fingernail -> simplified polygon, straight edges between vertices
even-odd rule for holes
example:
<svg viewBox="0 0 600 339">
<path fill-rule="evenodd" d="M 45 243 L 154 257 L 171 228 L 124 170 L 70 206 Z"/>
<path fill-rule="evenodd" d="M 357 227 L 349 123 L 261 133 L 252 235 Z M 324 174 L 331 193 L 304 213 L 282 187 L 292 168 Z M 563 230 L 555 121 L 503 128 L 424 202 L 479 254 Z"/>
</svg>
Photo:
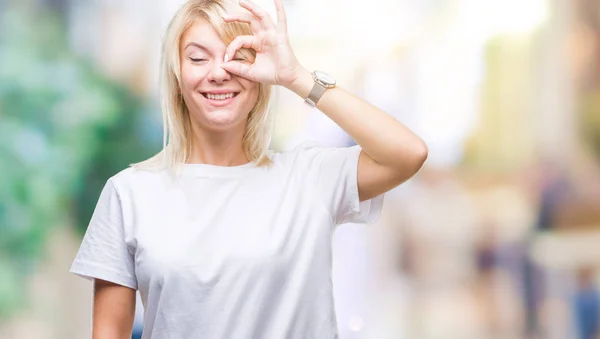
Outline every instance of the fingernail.
<svg viewBox="0 0 600 339">
<path fill-rule="evenodd" d="M 225 63 L 228 62 L 228 54 L 226 53 L 224 57 L 224 61 Z"/>
</svg>

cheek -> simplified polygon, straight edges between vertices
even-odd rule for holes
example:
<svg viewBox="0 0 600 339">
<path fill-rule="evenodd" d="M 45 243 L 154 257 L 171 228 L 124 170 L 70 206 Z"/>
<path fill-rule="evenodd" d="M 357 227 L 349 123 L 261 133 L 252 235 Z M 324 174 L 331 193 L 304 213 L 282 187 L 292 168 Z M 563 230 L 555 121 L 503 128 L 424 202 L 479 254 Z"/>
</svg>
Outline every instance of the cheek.
<svg viewBox="0 0 600 339">
<path fill-rule="evenodd" d="M 246 89 L 247 97 L 246 96 L 247 100 L 244 104 L 246 109 L 249 111 L 254 107 L 258 98 L 258 87 L 252 87 Z"/>
<path fill-rule="evenodd" d="M 255 101 L 256 100 L 258 96 L 259 88 L 258 84 L 250 82 L 244 79 L 245 83 L 244 82 L 244 87 L 249 94 L 249 98 L 253 100 L 251 101 Z"/>
<path fill-rule="evenodd" d="M 185 88 L 194 89 L 198 84 L 204 77 L 204 75 L 201 68 L 192 66 L 187 64 L 182 67 L 181 72 L 182 82 Z"/>
<path fill-rule="evenodd" d="M 251 100 L 253 104 L 251 105 L 254 106 L 258 99 L 258 94 L 259 92 L 257 87 L 253 92 L 252 100 Z"/>
</svg>

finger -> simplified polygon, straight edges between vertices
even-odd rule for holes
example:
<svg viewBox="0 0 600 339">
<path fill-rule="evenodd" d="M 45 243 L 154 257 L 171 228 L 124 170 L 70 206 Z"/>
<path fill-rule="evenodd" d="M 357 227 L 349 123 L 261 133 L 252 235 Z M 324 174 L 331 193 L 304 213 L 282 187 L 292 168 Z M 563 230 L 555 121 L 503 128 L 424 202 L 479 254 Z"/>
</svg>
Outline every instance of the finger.
<svg viewBox="0 0 600 339">
<path fill-rule="evenodd" d="M 257 34 L 261 30 L 262 26 L 258 19 L 254 16 L 248 13 L 236 13 L 234 14 L 227 14 L 222 16 L 223 20 L 228 23 L 233 22 L 241 22 L 249 24 L 254 34 Z"/>
<path fill-rule="evenodd" d="M 275 27 L 275 26 L 270 16 L 265 11 L 255 4 L 248 0 L 239 0 L 240 6 L 246 9 L 251 13 L 258 18 L 264 28 L 270 29 Z"/>
<path fill-rule="evenodd" d="M 223 64 L 222 63 L 222 68 L 231 73 L 240 76 L 249 80 L 256 81 L 252 78 L 251 74 L 251 70 L 250 65 L 242 64 L 244 63 L 234 61 L 230 61 Z"/>
<path fill-rule="evenodd" d="M 240 48 L 256 49 L 256 37 L 247 35 L 242 36 L 238 36 L 231 42 L 227 48 L 225 57 L 224 62 L 228 62 L 233 59 L 235 55 Z"/>
<path fill-rule="evenodd" d="M 283 5 L 282 0 L 275 0 L 276 11 L 277 15 L 277 19 L 278 23 L 277 28 L 282 31 L 287 33 L 287 20 L 285 10 Z"/>
</svg>

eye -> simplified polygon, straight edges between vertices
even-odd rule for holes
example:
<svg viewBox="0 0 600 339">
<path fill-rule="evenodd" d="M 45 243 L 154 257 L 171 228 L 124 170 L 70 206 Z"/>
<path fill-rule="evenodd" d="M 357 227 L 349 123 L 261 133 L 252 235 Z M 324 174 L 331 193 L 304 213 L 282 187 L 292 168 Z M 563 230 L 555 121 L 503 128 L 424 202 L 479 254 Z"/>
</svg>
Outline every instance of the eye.
<svg viewBox="0 0 600 339">
<path fill-rule="evenodd" d="M 193 62 L 201 62 L 206 61 L 206 59 L 198 58 L 191 58 L 189 59 Z"/>
</svg>

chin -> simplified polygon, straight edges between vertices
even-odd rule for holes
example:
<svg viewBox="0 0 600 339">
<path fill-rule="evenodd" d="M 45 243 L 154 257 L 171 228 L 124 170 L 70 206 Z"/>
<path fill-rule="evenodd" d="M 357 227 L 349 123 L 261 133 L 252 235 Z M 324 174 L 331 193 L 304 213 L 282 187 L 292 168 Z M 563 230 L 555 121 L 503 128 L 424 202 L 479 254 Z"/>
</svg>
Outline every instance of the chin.
<svg viewBox="0 0 600 339">
<path fill-rule="evenodd" d="M 210 112 L 205 113 L 204 120 L 206 124 L 212 128 L 221 130 L 226 129 L 237 126 L 241 124 L 245 124 L 245 119 L 238 114 L 229 110 L 220 110 L 216 111 Z"/>
</svg>

